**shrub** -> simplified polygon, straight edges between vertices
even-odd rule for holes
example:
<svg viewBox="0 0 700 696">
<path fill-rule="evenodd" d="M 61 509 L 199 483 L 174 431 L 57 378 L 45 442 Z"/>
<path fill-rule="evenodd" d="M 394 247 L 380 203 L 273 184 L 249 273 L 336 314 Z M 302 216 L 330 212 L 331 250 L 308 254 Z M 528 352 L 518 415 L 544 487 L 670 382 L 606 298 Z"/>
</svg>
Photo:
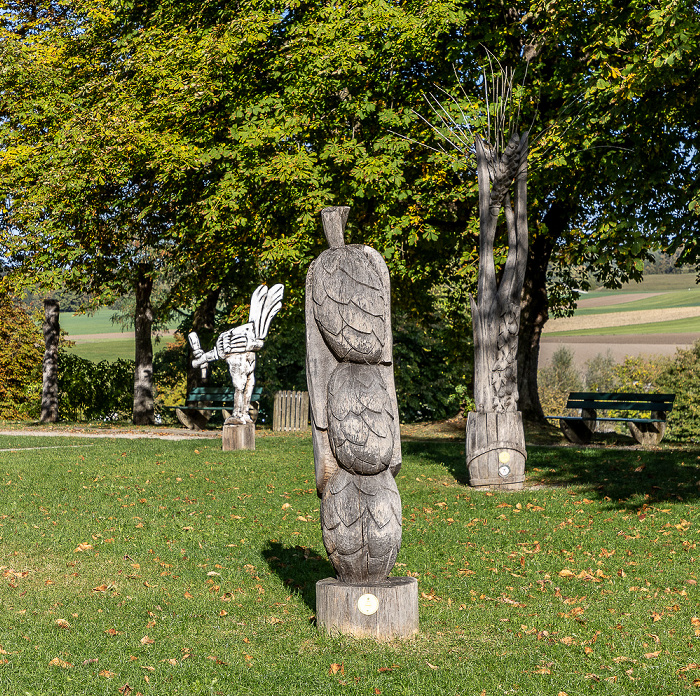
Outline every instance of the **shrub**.
<svg viewBox="0 0 700 696">
<path fill-rule="evenodd" d="M 16 299 L 0 289 L 0 417 L 5 419 L 22 418 L 36 418 L 40 415 L 42 384 L 42 366 L 44 350 L 44 342 L 43 335 L 39 327 Z"/>
<path fill-rule="evenodd" d="M 676 398 L 673 410 L 669 416 L 668 425 L 670 439 L 692 442 L 700 442 L 700 341 L 696 341 L 692 348 L 685 350 L 678 350 L 675 356 L 670 360 L 666 361 L 657 382 L 659 390 L 670 393 L 676 393 Z"/>
<path fill-rule="evenodd" d="M 574 366 L 574 354 L 567 346 L 562 346 L 554 352 L 550 366 L 540 369 L 538 373 L 538 382 L 540 401 L 545 414 L 552 415 L 558 415 L 563 414 L 569 392 L 581 390 L 582 386 L 581 376 Z"/>
<path fill-rule="evenodd" d="M 598 354 L 586 363 L 586 369 L 585 382 L 587 390 L 609 393 L 617 390 L 617 377 L 616 370 L 617 364 L 609 349 L 605 354 Z"/>
<path fill-rule="evenodd" d="M 128 360 L 119 359 L 113 362 L 103 361 L 96 363 L 76 355 L 59 351 L 59 414 L 62 419 L 76 421 L 130 419 L 133 407 L 134 363 Z"/>
</svg>

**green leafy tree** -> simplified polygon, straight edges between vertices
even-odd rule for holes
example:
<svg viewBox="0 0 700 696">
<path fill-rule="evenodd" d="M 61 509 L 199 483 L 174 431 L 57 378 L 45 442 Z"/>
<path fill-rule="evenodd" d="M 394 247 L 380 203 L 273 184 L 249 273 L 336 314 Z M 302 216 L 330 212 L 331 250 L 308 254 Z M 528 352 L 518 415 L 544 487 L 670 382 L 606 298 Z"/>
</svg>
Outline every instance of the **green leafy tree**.
<svg viewBox="0 0 700 696">
<path fill-rule="evenodd" d="M 26 418 L 38 418 L 41 404 L 42 376 L 42 363 L 44 352 L 44 342 L 41 330 L 22 306 L 20 302 L 10 295 L 4 283 L 0 283 L 0 417 L 5 419 Z"/>
</svg>

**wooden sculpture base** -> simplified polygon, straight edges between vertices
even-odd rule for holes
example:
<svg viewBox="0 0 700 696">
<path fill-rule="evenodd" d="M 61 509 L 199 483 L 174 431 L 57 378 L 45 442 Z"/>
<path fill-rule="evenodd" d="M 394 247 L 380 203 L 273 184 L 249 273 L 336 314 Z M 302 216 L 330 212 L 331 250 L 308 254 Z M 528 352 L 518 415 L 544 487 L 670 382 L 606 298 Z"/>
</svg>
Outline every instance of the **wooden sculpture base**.
<svg viewBox="0 0 700 696">
<path fill-rule="evenodd" d="M 388 641 L 398 638 L 408 638 L 418 634 L 418 588 L 417 579 L 410 577 L 392 577 L 383 582 L 372 584 L 355 584 L 343 583 L 334 578 L 327 578 L 316 582 L 316 621 L 319 628 L 331 634 L 349 635 L 359 638 L 373 638 L 379 641 Z"/>
<path fill-rule="evenodd" d="M 255 426 L 252 422 L 245 424 L 232 424 L 224 425 L 222 433 L 222 451 L 228 451 L 239 450 L 243 449 L 248 450 L 255 450 Z"/>
</svg>

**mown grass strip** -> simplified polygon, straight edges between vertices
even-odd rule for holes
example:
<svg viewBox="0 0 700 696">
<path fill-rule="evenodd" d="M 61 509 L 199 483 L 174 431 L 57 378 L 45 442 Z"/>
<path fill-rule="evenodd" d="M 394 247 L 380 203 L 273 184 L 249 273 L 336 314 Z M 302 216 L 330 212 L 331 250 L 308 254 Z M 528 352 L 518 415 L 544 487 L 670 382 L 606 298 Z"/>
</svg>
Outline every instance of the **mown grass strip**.
<svg viewBox="0 0 700 696">
<path fill-rule="evenodd" d="M 700 333 L 700 317 L 685 318 L 663 322 L 654 322 L 577 330 L 545 332 L 547 337 L 614 335 L 634 335 L 663 334 Z M 653 352 L 653 344 L 650 344 L 650 352 Z"/>
</svg>

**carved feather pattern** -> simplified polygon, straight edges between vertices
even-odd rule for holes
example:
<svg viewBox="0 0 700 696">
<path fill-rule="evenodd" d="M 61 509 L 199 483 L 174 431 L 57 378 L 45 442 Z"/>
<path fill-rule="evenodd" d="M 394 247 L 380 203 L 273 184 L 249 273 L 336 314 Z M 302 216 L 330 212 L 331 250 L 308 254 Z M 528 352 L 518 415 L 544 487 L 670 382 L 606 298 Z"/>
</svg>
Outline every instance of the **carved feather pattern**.
<svg viewBox="0 0 700 696">
<path fill-rule="evenodd" d="M 352 363 L 341 363 L 334 370 L 328 384 L 328 430 L 331 449 L 340 466 L 357 474 L 366 475 L 376 474 L 388 468 L 393 454 L 394 442 L 392 422 L 394 418 L 389 393 L 377 366 Z"/>
<path fill-rule="evenodd" d="M 387 469 L 376 476 L 357 476 L 339 468 L 331 478 L 321 500 L 321 520 L 324 544 L 340 581 L 349 583 L 378 582 L 385 580 L 394 565 L 401 543 L 401 501 L 394 478 Z"/>
<path fill-rule="evenodd" d="M 377 363 L 380 359 L 386 336 L 384 291 L 379 275 L 365 254 L 361 246 L 344 246 L 326 250 L 319 258 L 314 272 L 313 285 L 314 316 L 325 341 L 337 359 L 365 363 Z"/>
</svg>

